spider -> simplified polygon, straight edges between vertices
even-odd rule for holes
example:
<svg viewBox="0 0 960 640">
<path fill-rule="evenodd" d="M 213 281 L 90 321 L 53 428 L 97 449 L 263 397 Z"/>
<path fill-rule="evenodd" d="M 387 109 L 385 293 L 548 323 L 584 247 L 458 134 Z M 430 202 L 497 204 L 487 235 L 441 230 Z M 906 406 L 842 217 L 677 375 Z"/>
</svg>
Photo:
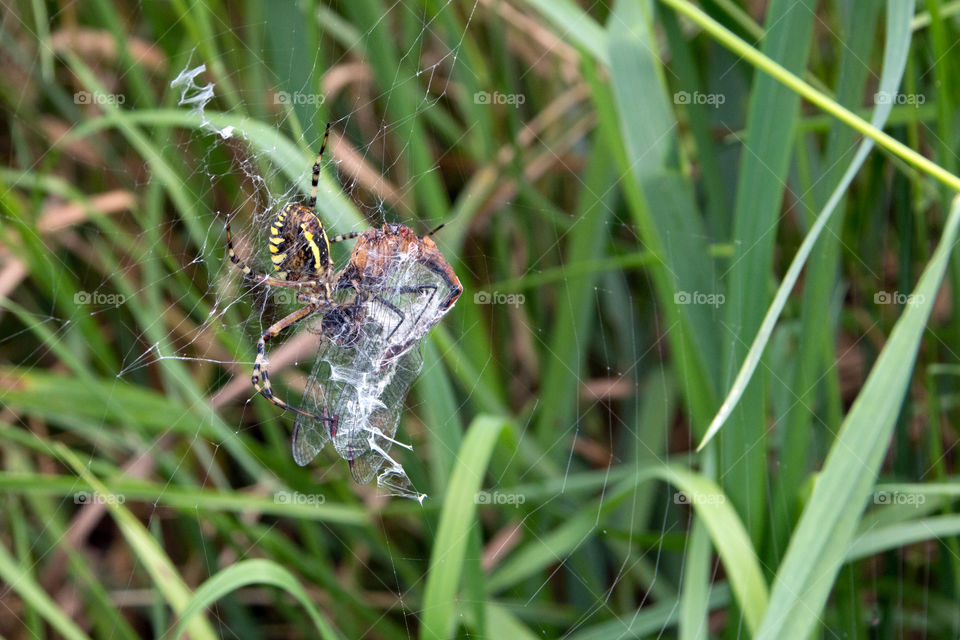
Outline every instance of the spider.
<svg viewBox="0 0 960 640">
<path fill-rule="evenodd" d="M 269 249 L 276 274 L 272 276 L 255 273 L 235 255 L 228 215 L 225 225 L 229 259 L 247 276 L 258 284 L 297 289 L 297 301 L 304 305 L 269 327 L 259 338 L 252 377 L 254 388 L 273 404 L 324 423 L 330 431 L 336 432 L 339 417 L 322 408 L 316 413 L 293 406 L 273 394 L 267 368 L 266 343 L 285 329 L 312 316 L 320 315 L 319 333 L 330 342 L 341 347 L 356 346 L 369 315 L 375 323 L 386 327 L 388 323 L 378 320 L 377 303 L 399 319 L 383 341 L 385 348 L 379 369 L 406 352 L 433 327 L 452 306 L 462 291 L 460 282 L 429 236 L 437 232 L 443 225 L 421 237 L 403 225 L 387 224 L 383 228 L 328 237 L 316 213 L 320 168 L 330 129 L 329 122 L 313 169 L 311 194 L 308 206 L 290 202 L 278 212 L 270 226 Z M 408 318 L 403 310 L 384 296 L 431 293 L 430 298 L 397 341 L 393 339 Z M 360 237 L 344 270 L 336 272 L 330 255 L 329 244 Z M 437 283 L 423 284 L 411 270 L 418 265 L 425 268 L 434 281 L 438 276 L 450 292 L 438 304 L 430 307 L 438 289 Z M 433 312 L 422 322 L 428 310 Z"/>
<path fill-rule="evenodd" d="M 321 314 L 320 333 L 338 343 L 348 343 L 356 339 L 360 308 L 356 305 L 337 303 L 332 297 L 332 288 L 338 280 L 330 254 L 330 244 L 354 238 L 360 235 L 358 231 L 329 238 L 316 213 L 316 205 L 321 164 L 330 131 L 328 122 L 320 150 L 313 166 L 311 193 L 308 206 L 290 202 L 277 213 L 270 225 L 269 249 L 276 276 L 257 274 L 237 257 L 233 246 L 229 217 L 225 221 L 228 257 L 245 275 L 259 284 L 297 289 L 297 300 L 305 304 L 268 328 L 257 341 L 257 354 L 252 375 L 252 383 L 256 390 L 275 405 L 324 422 L 336 424 L 336 416 L 318 415 L 295 407 L 274 395 L 267 370 L 266 343 L 285 329 L 314 314 Z"/>
</svg>

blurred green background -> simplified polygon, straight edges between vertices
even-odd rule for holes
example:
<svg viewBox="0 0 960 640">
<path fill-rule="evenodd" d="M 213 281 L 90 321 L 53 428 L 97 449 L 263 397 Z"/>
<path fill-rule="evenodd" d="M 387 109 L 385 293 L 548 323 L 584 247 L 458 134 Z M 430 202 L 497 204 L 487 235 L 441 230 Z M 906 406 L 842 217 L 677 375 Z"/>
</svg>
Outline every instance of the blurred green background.
<svg viewBox="0 0 960 640">
<path fill-rule="evenodd" d="M 960 634 L 960 485 L 954 478 L 960 393 L 960 265 L 956 254 L 960 11 L 956 0 L 614 0 L 533 0 L 70 3 L 19 0 L 0 8 L 0 148 L 0 636 L 7 638 L 667 638 L 956 637 Z M 333 123 L 317 208 L 332 235 L 400 221 L 421 233 L 446 222 L 436 240 L 466 288 L 455 308 L 421 345 L 426 363 L 407 400 L 394 452 L 426 500 L 420 504 L 352 483 L 347 465 L 329 450 L 301 469 L 289 455 L 293 418 L 254 393 L 249 380 L 258 334 L 296 305 L 244 283 L 226 258 L 224 219 L 231 215 L 240 256 L 264 271 L 268 220 L 280 205 L 307 199 L 311 167 L 327 121 Z M 300 327 L 271 344 L 271 378 L 279 396 L 296 404 L 307 382 L 318 338 Z M 338 266 L 350 255 L 346 242 L 333 253 Z"/>
</svg>

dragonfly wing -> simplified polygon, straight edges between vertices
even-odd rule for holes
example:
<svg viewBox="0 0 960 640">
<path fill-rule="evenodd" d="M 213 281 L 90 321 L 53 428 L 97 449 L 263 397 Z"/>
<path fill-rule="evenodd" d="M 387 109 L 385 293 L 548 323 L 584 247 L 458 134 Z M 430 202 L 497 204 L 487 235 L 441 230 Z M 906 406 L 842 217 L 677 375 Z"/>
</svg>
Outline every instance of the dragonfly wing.
<svg viewBox="0 0 960 640">
<path fill-rule="evenodd" d="M 330 439 L 330 434 L 333 424 L 298 414 L 295 420 L 292 439 L 292 451 L 295 462 L 300 466 L 304 466 L 314 459 Z M 324 343 L 321 347 L 306 385 L 300 406 L 306 411 L 323 416 L 332 415 L 328 410 L 328 399 L 323 382 L 329 375 L 329 363 L 323 353 L 331 347 Z"/>
<path fill-rule="evenodd" d="M 365 424 L 358 426 L 352 448 L 356 455 L 350 458 L 351 472 L 356 482 L 366 484 L 379 473 L 378 482 L 382 487 L 386 478 L 393 478 L 386 484 L 399 486 L 404 485 L 399 476 L 406 478 L 401 466 L 389 456 L 397 429 L 402 408 L 412 382 L 421 369 L 423 360 L 419 349 L 415 348 L 375 376 L 382 378 L 383 386 L 375 390 L 378 395 L 377 406 L 369 414 Z M 388 467 L 380 474 L 385 462 Z"/>
<path fill-rule="evenodd" d="M 368 450 L 359 456 L 348 461 L 352 477 L 359 484 L 367 484 L 375 477 L 383 464 L 384 458 L 382 454 L 374 450 Z"/>
</svg>

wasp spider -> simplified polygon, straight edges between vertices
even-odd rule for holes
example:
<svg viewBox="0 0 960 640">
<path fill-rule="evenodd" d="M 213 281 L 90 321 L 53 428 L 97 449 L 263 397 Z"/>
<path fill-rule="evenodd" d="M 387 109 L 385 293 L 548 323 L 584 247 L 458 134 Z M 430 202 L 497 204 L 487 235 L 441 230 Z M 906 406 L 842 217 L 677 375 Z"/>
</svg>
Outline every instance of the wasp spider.
<svg viewBox="0 0 960 640">
<path fill-rule="evenodd" d="M 315 314 L 321 314 L 321 333 L 338 342 L 350 341 L 356 335 L 359 316 L 359 306 L 334 302 L 332 290 L 338 278 L 330 254 L 330 244 L 358 237 L 358 232 L 329 237 L 315 212 L 322 158 L 328 139 L 330 126 L 328 122 L 322 144 L 313 167 L 311 193 L 307 207 L 298 203 L 289 203 L 276 214 L 269 227 L 269 249 L 275 273 L 270 275 L 256 273 L 238 258 L 233 247 L 229 216 L 225 224 L 229 259 L 250 279 L 265 286 L 293 288 L 297 291 L 297 300 L 304 305 L 269 327 L 258 340 L 257 355 L 252 374 L 252 382 L 257 391 L 274 404 L 302 415 L 326 422 L 335 421 L 336 417 L 311 413 L 293 406 L 274 395 L 267 368 L 266 343 L 285 329 Z"/>
</svg>

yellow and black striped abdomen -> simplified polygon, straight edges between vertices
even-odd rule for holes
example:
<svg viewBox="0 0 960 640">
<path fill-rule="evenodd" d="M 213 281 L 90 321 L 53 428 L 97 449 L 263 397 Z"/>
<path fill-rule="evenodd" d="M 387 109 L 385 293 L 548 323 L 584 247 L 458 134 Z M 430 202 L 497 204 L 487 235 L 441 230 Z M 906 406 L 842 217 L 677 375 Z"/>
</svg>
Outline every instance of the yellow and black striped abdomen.
<svg viewBox="0 0 960 640">
<path fill-rule="evenodd" d="M 272 263 L 280 278 L 295 281 L 317 280 L 332 269 L 328 239 L 322 224 L 314 213 L 308 208 L 299 204 L 289 204 L 278 212 L 270 226 L 269 247 Z"/>
</svg>

